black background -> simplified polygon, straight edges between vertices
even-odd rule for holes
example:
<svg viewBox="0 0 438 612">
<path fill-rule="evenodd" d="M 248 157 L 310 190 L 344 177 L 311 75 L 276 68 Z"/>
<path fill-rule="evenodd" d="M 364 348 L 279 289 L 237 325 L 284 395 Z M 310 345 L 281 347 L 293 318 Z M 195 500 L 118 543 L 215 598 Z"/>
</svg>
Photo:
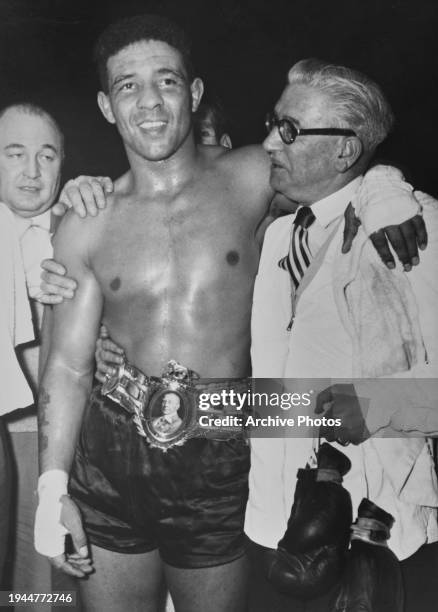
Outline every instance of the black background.
<svg viewBox="0 0 438 612">
<path fill-rule="evenodd" d="M 118 175 L 128 166 L 115 128 L 106 124 L 96 106 L 97 81 L 90 58 L 94 41 L 102 29 L 110 22 L 124 16 L 148 12 L 158 12 L 174 18 L 193 36 L 195 63 L 209 90 L 221 98 L 232 120 L 232 137 L 235 145 L 260 142 L 264 136 L 263 116 L 274 104 L 284 85 L 288 68 L 298 59 L 314 56 L 359 68 L 377 80 L 387 93 L 397 117 L 396 129 L 379 152 L 380 156 L 391 159 L 404 167 L 419 188 L 438 195 L 438 106 L 436 98 L 438 75 L 438 10 L 436 0 L 182 0 L 68 1 L 64 0 L 0 0 L 0 102 L 2 107 L 12 101 L 29 99 L 41 103 L 58 118 L 66 135 L 67 153 L 63 179 L 82 173 Z"/>
</svg>

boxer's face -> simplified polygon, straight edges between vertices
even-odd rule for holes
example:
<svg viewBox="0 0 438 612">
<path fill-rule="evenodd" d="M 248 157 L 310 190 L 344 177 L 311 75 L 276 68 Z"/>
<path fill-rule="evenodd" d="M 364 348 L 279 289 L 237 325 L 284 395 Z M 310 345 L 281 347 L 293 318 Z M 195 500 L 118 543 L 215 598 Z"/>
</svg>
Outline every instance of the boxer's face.
<svg viewBox="0 0 438 612">
<path fill-rule="evenodd" d="M 311 204 L 324 197 L 337 177 L 336 160 L 338 156 L 341 137 L 332 136 L 299 135 L 292 144 L 285 144 L 281 139 L 278 129 L 274 127 L 262 145 L 271 157 L 270 183 L 273 189 L 283 194 L 290 199 L 303 204 Z M 311 87 L 301 84 L 287 85 L 274 110 L 279 118 L 289 118 L 297 128 L 335 127 L 336 123 L 329 96 Z"/>
<path fill-rule="evenodd" d="M 0 200 L 6 204 L 17 214 L 24 217 L 35 216 L 45 211 L 53 204 L 59 185 L 62 156 L 62 143 L 60 134 L 49 118 L 28 113 L 14 107 L 5 112 L 0 119 Z"/>
<path fill-rule="evenodd" d="M 101 110 L 109 122 L 116 124 L 127 150 L 150 161 L 157 161 L 166 159 L 176 152 L 189 135 L 192 123 L 191 114 L 198 106 L 202 93 L 202 82 L 197 78 L 190 84 L 180 53 L 166 43 L 154 40 L 134 43 L 108 59 L 107 68 L 109 87 L 109 95 L 99 92 L 98 100 Z"/>
</svg>

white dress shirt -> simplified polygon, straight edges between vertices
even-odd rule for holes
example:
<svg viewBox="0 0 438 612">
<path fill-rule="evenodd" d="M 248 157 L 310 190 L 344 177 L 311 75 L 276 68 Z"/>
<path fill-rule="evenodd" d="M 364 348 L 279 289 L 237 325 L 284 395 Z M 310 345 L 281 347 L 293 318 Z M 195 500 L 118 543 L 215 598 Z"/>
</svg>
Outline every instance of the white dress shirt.
<svg viewBox="0 0 438 612">
<path fill-rule="evenodd" d="M 354 197 L 361 181 L 360 176 L 337 192 L 312 205 L 316 220 L 308 230 L 309 246 L 314 259 L 304 276 L 294 296 L 288 273 L 278 267 L 278 261 L 288 252 L 293 214 L 279 219 L 267 229 L 255 285 L 252 320 L 252 351 L 253 376 L 292 379 L 352 378 L 353 374 L 353 342 L 340 318 L 334 292 L 333 281 L 342 241 L 343 213 Z M 438 539 L 436 508 L 438 504 L 438 489 L 429 447 L 424 438 L 371 438 L 359 446 L 339 447 L 352 460 L 352 468 L 343 481 L 351 496 L 355 513 L 362 497 L 368 497 L 396 517 L 389 545 L 400 559 L 408 557 L 424 543 Z M 285 531 L 293 500 L 297 470 L 305 466 L 314 453 L 314 433 L 309 429 L 308 438 L 252 438 L 252 444 L 249 498 L 246 516 L 245 531 L 252 541 L 274 549 Z M 436 225 L 429 228 L 429 247 L 421 256 L 421 265 L 413 269 L 407 276 L 418 299 L 420 322 L 429 353 L 428 369 L 421 365 L 419 376 L 436 376 L 438 333 L 435 314 L 438 300 L 436 265 L 438 258 L 438 209 L 433 216 Z M 294 317 L 292 329 L 286 331 L 293 311 Z M 315 380 L 315 395 L 327 385 L 318 388 Z"/>
<path fill-rule="evenodd" d="M 13 213 L 14 224 L 19 240 L 28 295 L 31 299 L 30 304 L 33 319 L 34 331 L 36 341 L 29 346 L 20 347 L 19 351 L 21 360 L 25 365 L 26 371 L 35 389 L 37 382 L 40 342 L 39 336 L 41 327 L 44 307 L 37 300 L 41 292 L 40 286 L 41 280 L 41 263 L 43 259 L 52 257 L 53 253 L 50 228 L 51 222 L 51 214 L 49 210 L 44 213 L 35 217 L 25 218 Z M 19 414 L 8 422 L 8 431 L 13 432 L 33 432 L 37 430 L 36 414 L 34 410 L 31 414 Z"/>
<path fill-rule="evenodd" d="M 25 407 L 33 403 L 32 393 L 16 357 L 15 348 L 19 344 L 31 341 L 34 337 L 29 304 L 27 296 L 22 259 L 18 237 L 15 230 L 13 214 L 4 204 L 0 202 L 0 284 L 2 295 L 0 302 L 0 345 L 1 355 L 0 400 L 0 416 L 16 409 Z"/>
<path fill-rule="evenodd" d="M 29 296 L 34 299 L 38 298 L 41 291 L 40 287 L 41 281 L 41 263 L 44 259 L 51 258 L 53 254 L 50 229 L 51 223 L 51 216 L 50 209 L 44 213 L 35 217 L 25 218 L 15 215 L 14 216 L 22 250 L 25 273 Z"/>
</svg>

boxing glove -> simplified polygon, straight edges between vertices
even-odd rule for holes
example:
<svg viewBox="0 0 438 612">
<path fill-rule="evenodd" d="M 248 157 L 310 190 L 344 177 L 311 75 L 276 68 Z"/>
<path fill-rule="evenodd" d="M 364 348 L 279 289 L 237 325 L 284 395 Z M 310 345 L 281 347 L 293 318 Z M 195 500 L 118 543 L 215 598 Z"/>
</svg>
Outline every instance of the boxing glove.
<svg viewBox="0 0 438 612">
<path fill-rule="evenodd" d="M 268 566 L 268 579 L 282 592 L 303 600 L 315 598 L 325 594 L 340 580 L 344 568 L 345 558 L 349 543 L 352 518 L 352 507 L 349 493 L 342 486 L 342 477 L 352 468 L 348 457 L 325 442 L 320 448 L 316 470 L 308 468 L 298 470 L 297 481 L 293 505 L 285 534 L 279 543 L 277 551 L 271 556 Z"/>
<path fill-rule="evenodd" d="M 387 543 L 394 520 L 392 516 L 367 499 L 363 499 L 359 507 L 357 520 L 352 527 L 351 547 L 348 553 L 346 566 L 341 584 L 341 588 L 332 612 L 402 612 L 404 604 L 403 597 L 402 577 L 399 563 L 393 552 L 388 548 Z"/>
</svg>

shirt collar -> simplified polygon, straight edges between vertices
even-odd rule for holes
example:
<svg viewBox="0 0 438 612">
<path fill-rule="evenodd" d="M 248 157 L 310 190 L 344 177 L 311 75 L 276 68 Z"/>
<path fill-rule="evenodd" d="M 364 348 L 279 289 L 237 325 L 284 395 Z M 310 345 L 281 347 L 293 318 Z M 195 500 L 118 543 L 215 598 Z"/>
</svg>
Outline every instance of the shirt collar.
<svg viewBox="0 0 438 612">
<path fill-rule="evenodd" d="M 362 180 L 362 176 L 358 176 L 341 189 L 318 201 L 311 205 L 311 209 L 315 216 L 317 221 L 322 227 L 326 227 L 338 217 L 342 215 L 355 194 Z"/>
<path fill-rule="evenodd" d="M 43 213 L 34 217 L 29 217 L 25 218 L 13 213 L 15 223 L 20 239 L 30 226 L 34 226 L 38 227 L 50 232 L 51 222 L 51 213 L 50 209 Z"/>
</svg>

